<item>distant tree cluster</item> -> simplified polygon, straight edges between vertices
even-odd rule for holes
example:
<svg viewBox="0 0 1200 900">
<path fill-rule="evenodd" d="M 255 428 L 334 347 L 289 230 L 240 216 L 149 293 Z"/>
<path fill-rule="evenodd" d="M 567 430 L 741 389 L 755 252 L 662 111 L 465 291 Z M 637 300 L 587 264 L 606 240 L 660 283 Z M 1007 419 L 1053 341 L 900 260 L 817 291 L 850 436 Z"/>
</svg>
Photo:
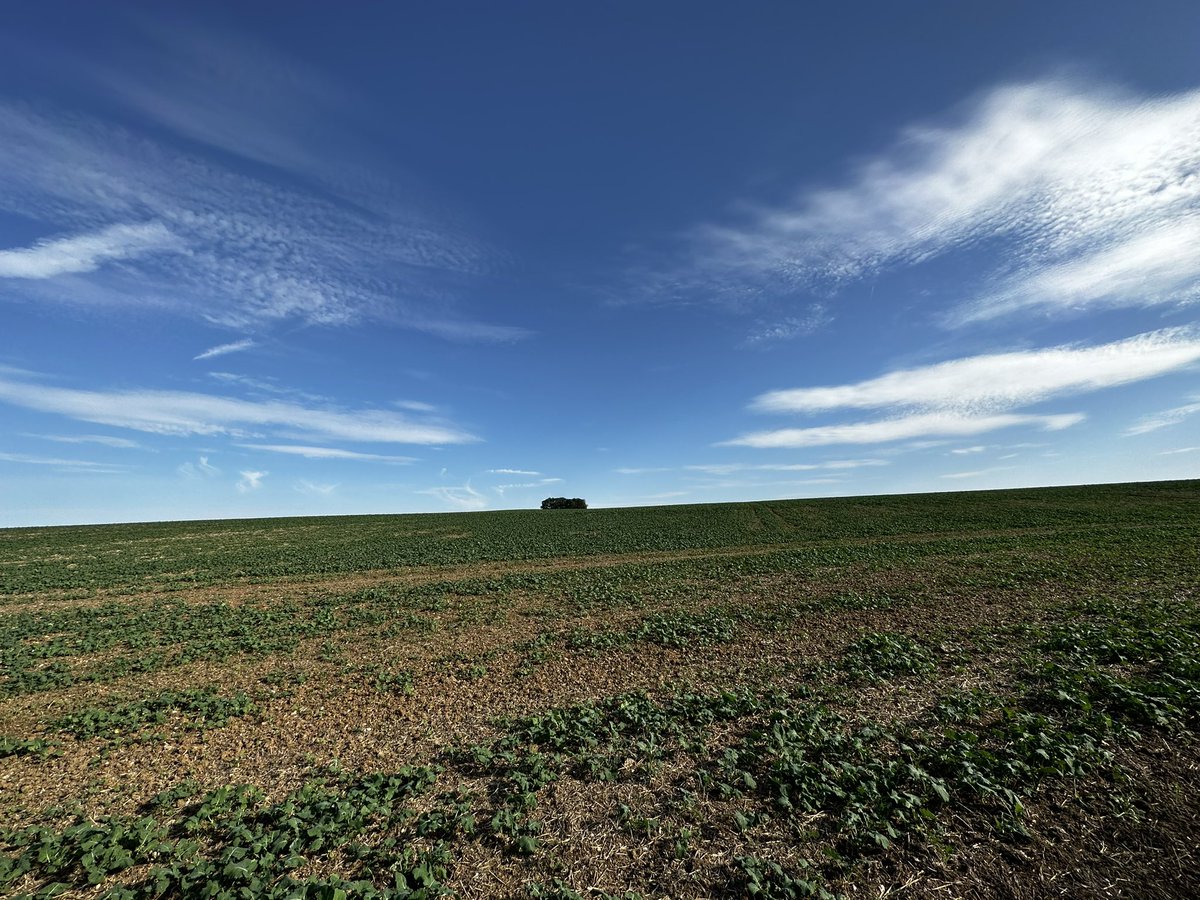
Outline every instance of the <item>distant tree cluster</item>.
<svg viewBox="0 0 1200 900">
<path fill-rule="evenodd" d="M 587 502 L 581 498 L 550 497 L 542 501 L 541 509 L 545 510 L 550 509 L 587 509 Z"/>
</svg>

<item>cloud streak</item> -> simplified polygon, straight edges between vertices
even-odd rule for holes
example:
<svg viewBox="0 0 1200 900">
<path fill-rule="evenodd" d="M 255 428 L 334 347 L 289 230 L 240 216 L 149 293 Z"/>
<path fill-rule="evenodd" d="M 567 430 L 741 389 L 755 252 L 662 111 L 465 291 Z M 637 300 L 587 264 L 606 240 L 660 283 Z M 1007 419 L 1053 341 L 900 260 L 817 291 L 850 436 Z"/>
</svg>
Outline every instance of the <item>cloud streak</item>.
<svg viewBox="0 0 1200 900">
<path fill-rule="evenodd" d="M 1194 302 L 1200 295 L 1200 217 L 1191 215 L 1110 243 L 1072 259 L 1021 272 L 994 291 L 951 312 L 946 321 L 955 327 L 1021 312 L 1038 311 L 1053 315 L 1119 307 L 1147 307 Z"/>
<path fill-rule="evenodd" d="M 930 435 L 958 437 L 975 435 L 1016 426 L 1030 426 L 1052 431 L 1068 428 L 1084 420 L 1084 415 L 1076 413 L 1054 415 L 1000 414 L 974 416 L 950 412 L 933 412 L 869 422 L 797 428 L 788 428 L 748 433 L 731 440 L 723 442 L 717 446 L 742 446 L 763 449 L 791 449 L 839 444 L 875 444 Z"/>
<path fill-rule="evenodd" d="M 521 490 L 538 488 L 563 482 L 565 479 L 558 477 L 546 477 L 532 482 L 503 484 L 494 486 L 493 489 L 497 494 L 503 496 L 506 491 L 511 490 Z"/>
<path fill-rule="evenodd" d="M 940 477 L 944 479 L 965 479 L 974 478 L 1003 471 L 1010 471 L 1012 467 L 1008 466 L 1002 466 L 998 467 L 992 467 L 976 470 L 942 474 Z"/>
<path fill-rule="evenodd" d="M 758 471 L 773 471 L 778 472 L 828 470 L 846 470 L 865 467 L 885 466 L 890 464 L 887 460 L 875 459 L 862 459 L 860 460 L 837 460 L 818 463 L 786 464 L 748 464 L 742 463 L 720 464 L 705 464 L 687 465 L 682 468 L 687 471 L 700 472 L 711 475 L 729 475 L 737 472 Z"/>
<path fill-rule="evenodd" d="M 113 474 L 128 471 L 130 467 L 119 465 L 85 460 L 45 457 L 33 455 L 8 453 L 0 452 L 0 462 L 42 466 L 51 466 L 62 470 L 92 472 Z"/>
<path fill-rule="evenodd" d="M 460 486 L 439 486 L 417 491 L 417 493 L 434 497 L 447 505 L 464 511 L 481 510 L 486 508 L 488 504 L 487 498 L 481 493 L 473 488 L 469 482 Z"/>
<path fill-rule="evenodd" d="M 316 483 L 303 479 L 299 479 L 295 485 L 295 489 L 302 493 L 318 496 L 332 496 L 340 485 L 336 483 L 332 484 L 324 484 Z"/>
<path fill-rule="evenodd" d="M 124 449 L 133 449 L 142 447 L 135 441 L 108 435 L 25 435 L 58 443 L 75 444 L 83 444 L 92 443 L 113 448 Z"/>
<path fill-rule="evenodd" d="M 1127 436 L 1140 435 L 1176 425 L 1188 418 L 1200 412 L 1200 400 L 1169 409 L 1144 417 L 1125 431 Z"/>
<path fill-rule="evenodd" d="M 1200 360 L 1200 336 L 1192 329 L 1165 329 L 1094 347 L 1063 346 L 1044 349 L 982 355 L 904 370 L 849 385 L 778 390 L 759 395 L 750 406 L 754 411 L 773 413 L 810 413 L 841 409 L 922 408 L 927 409 L 988 410 L 1017 408 L 1064 394 L 1092 391 L 1161 376 Z"/>
<path fill-rule="evenodd" d="M 886 148 L 865 158 L 834 185 L 800 187 L 788 201 L 757 207 L 743 203 L 741 216 L 693 229 L 682 265 L 648 279 L 651 291 L 668 296 L 692 290 L 720 298 L 756 299 L 792 289 L 833 288 L 891 268 L 910 266 L 985 244 L 1001 248 L 1009 269 L 991 273 L 993 287 L 949 316 L 945 324 L 958 325 L 1032 308 L 1061 314 L 1086 308 L 1136 306 L 1196 300 L 1200 274 L 1195 248 L 1200 194 L 1200 89 L 1155 99 L 1076 79 L 1056 77 L 1003 85 L 980 94 L 939 119 L 911 124 Z"/>
<path fill-rule="evenodd" d="M 41 241 L 29 248 L 0 251 L 0 277 L 26 279 L 46 279 L 65 274 L 91 272 L 107 261 L 132 259 L 145 254 L 179 248 L 179 243 L 172 233 L 159 222 L 136 225 L 113 225 L 94 233 Z"/>
<path fill-rule="evenodd" d="M 931 437 L 966 437 L 1021 425 L 1055 431 L 1080 423 L 1085 417 L 1077 413 L 1047 415 L 1012 412 L 1048 399 L 1104 389 L 1166 375 L 1200 361 L 1200 335 L 1192 328 L 1158 330 L 1094 347 L 1066 346 L 974 356 L 891 373 L 851 384 L 769 391 L 754 399 L 749 408 L 761 413 L 810 415 L 847 410 L 886 410 L 893 415 L 881 420 L 751 432 L 718 445 L 764 448 L 796 448 L 837 444 L 868 444 Z M 1190 406 L 1167 412 L 1161 425 L 1157 419 L 1132 428 L 1130 434 L 1163 426 L 1195 411 Z"/>
<path fill-rule="evenodd" d="M 312 446 L 293 445 L 238 444 L 242 448 L 300 456 L 310 459 L 328 459 L 375 462 L 381 462 L 393 464 L 409 464 L 416 461 L 415 457 L 366 453 L 336 448 Z"/>
<path fill-rule="evenodd" d="M 0 401 L 31 409 L 66 416 L 77 420 L 163 435 L 212 435 L 247 436 L 247 429 L 262 428 L 283 429 L 324 438 L 355 441 L 443 445 L 475 442 L 478 438 L 453 426 L 417 421 L 394 411 L 377 409 L 347 410 L 307 405 L 286 401 L 251 401 L 192 392 L 153 390 L 104 391 L 72 389 L 0 379 Z"/>
<path fill-rule="evenodd" d="M 65 302 L 88 306 L 153 306 L 232 328 L 249 329 L 286 321 L 317 325 L 343 325 L 366 321 L 387 323 L 455 341 L 512 341 L 530 333 L 521 327 L 477 321 L 458 311 L 465 288 L 497 268 L 497 256 L 444 217 L 421 210 L 377 176 L 353 194 L 306 181 L 258 178 L 157 141 L 83 117 L 0 102 L 0 207 L 43 225 L 47 232 L 71 235 L 0 255 L 0 273 L 18 277 L 25 286 L 17 296 L 38 302 Z M 269 116 L 256 127 L 270 129 Z"/>
<path fill-rule="evenodd" d="M 219 345 L 210 348 L 193 357 L 194 361 L 204 360 L 250 349 L 257 345 L 255 341 L 251 339 L 243 339 L 238 341 Z"/>
</svg>

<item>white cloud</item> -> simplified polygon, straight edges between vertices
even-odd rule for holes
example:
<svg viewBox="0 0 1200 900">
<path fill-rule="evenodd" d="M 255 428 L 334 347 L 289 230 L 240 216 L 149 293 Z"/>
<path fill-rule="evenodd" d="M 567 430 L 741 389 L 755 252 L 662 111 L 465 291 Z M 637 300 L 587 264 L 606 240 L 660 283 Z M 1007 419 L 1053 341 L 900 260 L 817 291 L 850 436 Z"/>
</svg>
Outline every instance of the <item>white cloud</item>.
<svg viewBox="0 0 1200 900">
<path fill-rule="evenodd" d="M 943 115 L 909 124 L 885 148 L 864 148 L 859 163 L 823 182 L 800 183 L 786 200 L 739 198 L 725 218 L 709 220 L 685 233 L 681 250 L 665 267 L 656 261 L 631 274 L 641 297 L 678 302 L 706 301 L 743 311 L 791 294 L 826 292 L 886 270 L 916 265 L 952 253 L 996 248 L 1004 265 L 982 275 L 977 298 L 944 316 L 950 327 L 1032 308 L 1056 315 L 1094 308 L 1135 307 L 1200 300 L 1200 256 L 1190 251 L 1200 224 L 1200 89 L 1152 98 L 1078 78 L 1050 77 L 1000 85 L 975 95 Z M 803 315 L 759 327 L 750 343 L 804 333 Z"/>
<path fill-rule="evenodd" d="M 728 475 L 736 472 L 757 471 L 801 471 L 824 470 L 842 470 L 873 466 L 889 465 L 889 461 L 877 459 L 863 459 L 861 460 L 836 460 L 819 463 L 799 464 L 745 464 L 741 463 L 723 464 L 709 464 L 687 465 L 682 468 L 688 471 L 695 471 L 713 475 Z"/>
<path fill-rule="evenodd" d="M 1043 265 L 1031 264 L 994 291 L 952 312 L 947 321 L 954 326 L 1034 309 L 1050 313 L 1076 312 L 1094 308 L 1139 307 L 1196 301 L 1200 294 L 1200 218 L 1194 215 L 1135 232 L 1070 259 Z"/>
<path fill-rule="evenodd" d="M 470 237 L 449 215 L 416 208 L 412 191 L 400 191 L 369 166 L 331 166 L 328 157 L 313 156 L 325 174 L 358 184 L 334 184 L 311 173 L 292 179 L 262 177 L 169 147 L 166 143 L 82 117 L 0 102 L 0 207 L 55 232 L 77 236 L 0 256 L 0 272 L 43 277 L 40 281 L 26 279 L 12 294 L 39 302 L 162 308 L 231 328 L 247 329 L 285 320 L 325 326 L 375 320 L 457 341 L 512 341 L 530 334 L 525 328 L 476 321 L 460 312 L 463 285 L 504 265 L 501 255 Z M 262 107 L 251 133 L 262 136 L 270 130 L 271 109 L 280 103 L 255 94 Z M 208 122 L 225 117 L 227 135 L 242 132 L 232 107 L 211 106 Z M 169 235 L 184 252 L 149 253 L 164 244 Z M 104 259 L 119 259 L 123 264 L 97 268 Z"/>
<path fill-rule="evenodd" d="M 84 460 L 47 457 L 23 454 L 6 453 L 0 452 L 0 462 L 5 462 L 30 465 L 49 466 L 65 470 L 104 473 L 112 474 L 129 470 L 128 466 Z"/>
<path fill-rule="evenodd" d="M 1070 427 L 1084 420 L 1083 414 L 1036 415 L 1008 413 L 976 416 L 947 411 L 926 413 L 872 422 L 820 426 L 804 428 L 788 428 L 750 433 L 722 443 L 717 446 L 743 446 L 759 448 L 798 448 L 839 444 L 872 444 L 932 435 L 968 436 L 1020 425 L 1037 427 L 1053 431 Z"/>
<path fill-rule="evenodd" d="M 975 356 L 912 369 L 901 370 L 855 384 L 771 391 L 756 398 L 751 408 L 764 412 L 813 412 L 838 409 L 909 408 L 957 409 L 966 411 L 1006 409 L 1030 404 L 1061 394 L 1096 390 L 1159 376 L 1200 360 L 1200 336 L 1192 329 L 1165 329 L 1094 347 L 1061 347 Z"/>
<path fill-rule="evenodd" d="M 179 474 L 188 479 L 210 478 L 220 474 L 220 469 L 210 464 L 208 456 L 200 455 L 197 463 L 186 461 L 176 468 Z"/>
<path fill-rule="evenodd" d="M 998 87 L 969 102 L 943 122 L 911 125 L 889 149 L 862 162 L 841 187 L 805 189 L 787 204 L 755 211 L 737 225 L 711 225 L 699 230 L 696 257 L 711 271 L 796 282 L 851 279 L 892 264 L 912 264 L 989 237 L 1018 237 L 1027 260 L 1057 257 L 1132 237 L 1149 224 L 1160 224 L 1195 208 L 1200 185 L 1196 174 L 1200 161 L 1200 90 L 1154 100 L 1056 78 Z"/>
<path fill-rule="evenodd" d="M 311 459 L 333 459 L 381 462 L 396 464 L 409 464 L 417 460 L 413 457 L 365 453 L 336 448 L 296 445 L 239 444 L 243 448 L 300 456 Z"/>
<path fill-rule="evenodd" d="M 557 477 L 546 477 L 533 482 L 505 484 L 493 486 L 493 490 L 501 496 L 508 490 L 534 489 L 562 482 L 564 479 Z"/>
<path fill-rule="evenodd" d="M 1200 401 L 1183 405 L 1148 416 L 1131 426 L 1125 433 L 1130 436 L 1137 435 L 1176 425 L 1187 418 L 1200 412 Z"/>
<path fill-rule="evenodd" d="M 482 494 L 471 487 L 470 482 L 460 486 L 440 486 L 417 491 L 417 493 L 432 496 L 450 506 L 464 510 L 478 510 L 486 508 L 488 504 L 487 498 Z"/>
<path fill-rule="evenodd" d="M 339 486 L 339 484 L 319 484 L 303 479 L 299 479 L 294 488 L 302 493 L 320 496 L 331 496 Z"/>
<path fill-rule="evenodd" d="M 943 474 L 940 477 L 944 479 L 965 479 L 978 477 L 1002 471 L 1009 471 L 1012 467 L 1006 466 L 1001 467 L 993 467 L 977 470 Z"/>
<path fill-rule="evenodd" d="M 238 352 L 253 348 L 257 345 L 255 341 L 251 339 L 244 339 L 238 341 L 215 346 L 208 349 L 193 357 L 194 360 L 203 360 L 231 353 Z"/>
<path fill-rule="evenodd" d="M 1170 455 L 1196 452 L 1200 451 L 1200 446 L 1193 447 L 1186 447 L 1163 451 L 1158 455 Z"/>
<path fill-rule="evenodd" d="M 211 378 L 224 384 L 228 384 L 246 388 L 253 392 L 265 393 L 288 396 L 298 399 L 320 403 L 329 403 L 329 398 L 308 392 L 280 385 L 271 380 L 259 379 L 235 373 L 216 371 L 211 371 L 206 374 Z"/>
<path fill-rule="evenodd" d="M 804 487 L 814 485 L 843 484 L 845 479 L 829 477 L 783 480 L 766 480 L 732 479 L 719 481 L 700 483 L 696 485 L 696 489 L 711 490 L 755 490 Z"/>
<path fill-rule="evenodd" d="M 270 472 L 262 471 L 247 470 L 239 472 L 241 479 L 237 482 L 235 486 L 238 492 L 245 493 L 259 489 L 261 487 L 262 479 L 267 476 Z"/>
<path fill-rule="evenodd" d="M 29 248 L 10 250 L 0 250 L 0 277 L 28 279 L 47 279 L 66 274 L 96 271 L 105 261 L 130 259 L 150 253 L 179 249 L 180 243 L 166 226 L 156 222 L 135 225 L 112 225 L 97 232 L 41 241 Z"/>
<path fill-rule="evenodd" d="M 91 443 L 116 448 L 126 449 L 141 448 L 140 444 L 135 441 L 123 438 L 103 435 L 25 435 L 59 443 L 74 444 L 80 444 Z"/>
<path fill-rule="evenodd" d="M 426 413 L 432 413 L 437 411 L 437 407 L 432 404 L 420 401 L 406 400 L 398 400 L 393 403 L 396 407 L 412 411 Z"/>
<path fill-rule="evenodd" d="M 616 474 L 627 475 L 633 475 L 650 474 L 671 471 L 671 467 L 623 467 L 613 470 Z"/>
<path fill-rule="evenodd" d="M 756 329 L 744 340 L 744 345 L 750 346 L 778 341 L 788 340 L 812 334 L 831 322 L 833 318 L 826 303 L 812 303 L 802 316 L 787 316 L 779 320 L 767 323 L 760 322 Z"/>
<path fill-rule="evenodd" d="M 496 468 L 487 470 L 491 474 L 516 475 L 533 477 L 540 476 L 541 472 L 530 470 L 524 470 L 508 468 Z"/>
<path fill-rule="evenodd" d="M 374 409 L 348 411 L 284 401 L 251 401 L 191 392 L 149 390 L 95 391 L 64 388 L 0 379 L 0 400 L 31 409 L 68 416 L 78 420 L 158 434 L 243 435 L 246 427 L 285 428 L 329 439 L 418 444 L 458 444 L 477 440 L 474 436 L 450 426 L 413 421 L 394 411 Z"/>
<path fill-rule="evenodd" d="M 987 447 L 981 445 L 969 446 L 971 447 L 956 448 L 949 451 L 951 454 L 958 455 L 965 455 L 974 454 L 986 451 Z"/>
</svg>

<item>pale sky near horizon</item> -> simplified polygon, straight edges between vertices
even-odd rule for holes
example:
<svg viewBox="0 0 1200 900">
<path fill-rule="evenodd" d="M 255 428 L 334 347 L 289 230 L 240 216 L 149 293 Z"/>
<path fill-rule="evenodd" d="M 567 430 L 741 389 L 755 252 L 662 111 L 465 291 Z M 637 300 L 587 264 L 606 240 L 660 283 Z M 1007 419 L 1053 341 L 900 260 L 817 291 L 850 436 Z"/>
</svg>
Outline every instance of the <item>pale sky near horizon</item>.
<svg viewBox="0 0 1200 900">
<path fill-rule="evenodd" d="M 961 4 L 607 3 L 272 4 L 48 2 L 10 6 L 0 38 L 0 525 L 536 507 L 546 495 L 583 496 L 596 507 L 1200 477 L 1200 6 L 1190 2 Z"/>
</svg>

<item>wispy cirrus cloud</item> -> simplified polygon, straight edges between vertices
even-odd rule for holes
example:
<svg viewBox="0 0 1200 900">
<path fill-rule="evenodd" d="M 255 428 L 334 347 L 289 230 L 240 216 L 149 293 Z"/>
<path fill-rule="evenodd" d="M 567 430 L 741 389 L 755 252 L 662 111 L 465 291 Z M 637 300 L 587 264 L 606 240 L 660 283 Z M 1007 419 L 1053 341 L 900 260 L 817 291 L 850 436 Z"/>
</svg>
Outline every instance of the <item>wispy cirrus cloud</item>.
<svg viewBox="0 0 1200 900">
<path fill-rule="evenodd" d="M 721 443 L 717 446 L 741 446 L 759 448 L 789 449 L 842 444 L 876 444 L 928 435 L 951 436 L 971 436 L 1009 427 L 1028 426 L 1053 431 L 1064 429 L 1084 421 L 1085 415 L 1077 413 L 1050 415 L 1017 414 L 1011 413 L 977 415 L 948 412 L 930 412 L 869 422 L 796 428 L 787 428 L 748 433 Z"/>
<path fill-rule="evenodd" d="M 718 464 L 696 464 L 683 466 L 684 471 L 699 472 L 711 475 L 727 475 L 739 472 L 762 471 L 787 472 L 792 471 L 841 470 L 890 465 L 889 461 L 880 459 L 860 459 L 858 460 L 835 460 L 817 463 L 779 464 L 758 464 L 740 463 Z"/>
<path fill-rule="evenodd" d="M 295 489 L 300 492 L 311 495 L 328 497 L 334 494 L 340 485 L 336 483 L 328 484 L 315 483 L 305 479 L 301 479 L 296 482 Z"/>
<path fill-rule="evenodd" d="M 514 483 L 497 485 L 492 488 L 497 494 L 503 496 L 508 490 L 523 490 L 539 488 L 563 482 L 565 479 L 558 477 L 544 477 L 532 482 Z"/>
<path fill-rule="evenodd" d="M 1138 435 L 1177 425 L 1192 416 L 1200 413 L 1200 398 L 1195 398 L 1197 402 L 1192 402 L 1158 412 L 1144 417 L 1127 429 L 1126 436 Z"/>
<path fill-rule="evenodd" d="M 259 489 L 262 485 L 262 481 L 270 473 L 265 471 L 249 470 L 239 472 L 240 478 L 235 487 L 239 493 L 248 493 Z"/>
<path fill-rule="evenodd" d="M 0 278 L 45 279 L 65 274 L 91 272 L 107 261 L 132 259 L 150 253 L 180 249 L 180 243 L 170 231 L 159 222 L 132 225 L 124 224 L 112 225 L 97 232 L 41 241 L 28 248 L 0 250 Z"/>
<path fill-rule="evenodd" d="M 416 493 L 433 497 L 450 507 L 466 511 L 485 509 L 488 505 L 488 500 L 486 496 L 475 489 L 468 482 L 459 486 L 439 486 L 417 491 Z"/>
<path fill-rule="evenodd" d="M 193 357 L 195 361 L 203 360 L 251 349 L 258 344 L 252 339 L 243 339 L 237 341 L 214 346 Z"/>
<path fill-rule="evenodd" d="M 62 470 L 114 474 L 129 471 L 130 467 L 110 463 L 66 458 L 46 457 L 35 455 L 0 452 L 0 462 L 6 462 L 26 465 L 49 466 Z"/>
<path fill-rule="evenodd" d="M 699 291 L 724 300 L 770 296 L 792 289 L 831 288 L 892 268 L 914 265 L 991 241 L 1003 249 L 1008 268 L 991 272 L 991 286 L 946 318 L 952 326 L 1032 308 L 1058 313 L 1093 307 L 1139 306 L 1196 299 L 1200 270 L 1193 251 L 1200 201 L 1200 90 L 1152 98 L 1077 78 L 1052 77 L 999 86 L 977 95 L 943 117 L 910 125 L 886 148 L 870 154 L 834 185 L 800 187 L 787 201 L 755 206 L 742 203 L 742 214 L 696 227 L 688 238 L 684 262 L 647 279 L 650 292 L 667 296 Z"/>
<path fill-rule="evenodd" d="M 221 473 L 220 469 L 209 462 L 209 457 L 205 455 L 200 455 L 197 462 L 186 461 L 178 466 L 176 470 L 183 477 L 190 480 L 215 477 Z"/>
<path fill-rule="evenodd" d="M 977 299 L 950 312 L 945 321 L 958 326 L 1021 312 L 1038 311 L 1049 314 L 1121 307 L 1145 307 L 1195 302 L 1200 293 L 1200 216 L 1193 214 L 1112 240 L 1064 261 L 1028 267 Z"/>
<path fill-rule="evenodd" d="M 1016 426 L 1031 426 L 1053 431 L 1075 425 L 1085 417 L 1076 413 L 1047 415 L 1012 412 L 1050 399 L 1133 383 L 1178 371 L 1200 360 L 1200 335 L 1194 329 L 1178 328 L 1150 332 L 1106 344 L 1089 347 L 1067 346 L 980 355 L 897 371 L 852 384 L 777 390 L 761 394 L 750 406 L 756 412 L 811 415 L 846 410 L 886 410 L 893 414 L 883 420 L 753 432 L 722 443 L 729 446 L 791 448 L 843 443 L 876 443 L 923 438 L 964 437 Z"/>
<path fill-rule="evenodd" d="M 129 439 L 105 435 L 61 435 L 28 434 L 24 436 L 68 444 L 94 444 L 121 449 L 129 449 L 142 448 L 139 443 Z"/>
<path fill-rule="evenodd" d="M 416 461 L 415 457 L 367 453 L 336 448 L 315 446 L 293 445 L 239 444 L 243 448 L 299 456 L 310 459 L 330 459 L 389 463 L 394 464 L 410 464 Z"/>
<path fill-rule="evenodd" d="M 833 318 L 826 303 L 812 303 L 802 315 L 790 315 L 768 322 L 761 322 L 743 341 L 743 346 L 757 346 L 789 340 L 815 333 L 831 322 Z"/>
<path fill-rule="evenodd" d="M 1013 468 L 1010 466 L 999 466 L 970 471 L 966 471 L 942 474 L 940 477 L 944 479 L 967 479 L 979 477 L 992 474 L 1003 471 L 1009 471 Z"/>
<path fill-rule="evenodd" d="M 354 118 L 346 113 L 357 109 L 356 96 L 314 68 L 298 62 L 266 44 L 235 32 L 216 30 L 199 21 L 128 14 L 125 23 L 139 38 L 136 52 L 123 54 L 119 67 L 92 60 L 57 61 L 70 66 L 85 83 L 97 87 L 104 97 L 176 134 L 228 153 L 293 172 L 317 177 L 328 174 L 328 153 L 336 148 L 336 138 L 329 133 L 353 130 Z"/>
<path fill-rule="evenodd" d="M 479 439 L 451 425 L 417 420 L 393 410 L 379 409 L 350 410 L 278 400 L 254 401 L 194 392 L 151 390 L 100 391 L 58 387 L 0 378 L 0 402 L 89 422 L 149 433 L 169 435 L 213 435 L 246 436 L 249 429 L 266 428 L 337 440 L 435 445 L 469 443 Z"/>
<path fill-rule="evenodd" d="M 206 376 L 225 385 L 232 385 L 246 389 L 257 394 L 268 394 L 288 396 L 294 399 L 317 403 L 330 403 L 329 398 L 324 396 L 296 389 L 279 383 L 275 380 L 266 380 L 262 378 L 256 378 L 240 374 L 220 371 L 209 371 Z"/>
<path fill-rule="evenodd" d="M 516 475 L 534 477 L 539 476 L 543 473 L 537 471 L 508 468 L 497 468 L 487 470 L 489 474 Z"/>
<path fill-rule="evenodd" d="M 433 404 L 424 401 L 406 400 L 393 401 L 393 405 L 399 408 L 415 412 L 430 413 L 436 412 L 438 408 Z"/>
<path fill-rule="evenodd" d="M 462 311 L 464 288 L 507 264 L 500 253 L 478 241 L 425 191 L 394 185 L 365 151 L 362 164 L 349 165 L 351 130 L 330 129 L 301 78 L 287 73 L 284 63 L 246 62 L 284 70 L 253 83 L 281 83 L 279 94 L 262 94 L 227 76 L 240 67 L 230 62 L 213 70 L 210 56 L 188 53 L 198 64 L 178 80 L 168 76 L 169 65 L 150 79 L 127 78 L 125 97 L 135 110 L 190 137 L 188 123 L 204 133 L 204 143 L 278 165 L 305 177 L 284 179 L 256 175 L 192 144 L 186 152 L 169 141 L 67 112 L 0 102 L 0 207 L 41 225 L 47 237 L 36 246 L 6 251 L 0 258 L 0 273 L 20 276 L 26 283 L 12 295 L 42 302 L 152 306 L 246 331 L 284 321 L 338 326 L 371 319 L 455 341 L 512 341 L 530 333 L 519 326 L 477 321 Z M 316 153 L 308 131 L 339 134 L 346 145 Z M 231 60 L 242 51 L 232 43 L 218 54 Z M 159 37 L 187 42 L 186 29 Z M 296 118 L 280 118 L 276 111 L 290 105 Z M 303 160 L 287 149 L 310 148 Z"/>
<path fill-rule="evenodd" d="M 778 390 L 765 393 L 754 400 L 751 408 L 760 412 L 783 413 L 791 412 L 808 413 L 838 409 L 927 408 L 970 410 L 1008 409 L 1032 404 L 1057 396 L 1097 390 L 1160 376 L 1200 360 L 1200 333 L 1190 329 L 1165 329 L 1094 347 L 1065 346 L 976 356 L 900 371 L 848 385 Z"/>
</svg>

